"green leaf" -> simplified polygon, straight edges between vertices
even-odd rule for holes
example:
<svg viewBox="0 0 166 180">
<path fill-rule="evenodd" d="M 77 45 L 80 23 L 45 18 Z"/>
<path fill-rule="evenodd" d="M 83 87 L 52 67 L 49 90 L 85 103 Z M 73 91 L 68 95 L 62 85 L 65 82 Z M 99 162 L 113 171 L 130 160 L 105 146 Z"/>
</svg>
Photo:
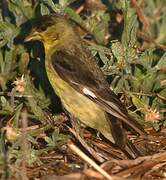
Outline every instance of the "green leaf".
<svg viewBox="0 0 166 180">
<path fill-rule="evenodd" d="M 59 4 L 63 7 L 67 7 L 68 6 L 72 3 L 76 1 L 77 0 L 59 0 Z"/>
<path fill-rule="evenodd" d="M 54 12 L 59 13 L 63 13 L 63 9 L 60 4 L 56 4 L 51 0 L 42 0 L 40 1 L 44 3 L 42 4 L 45 4 L 53 10 Z"/>
<path fill-rule="evenodd" d="M 161 69 L 166 67 L 166 53 L 164 53 L 162 57 L 161 57 L 159 61 L 155 67 L 157 70 Z"/>
<path fill-rule="evenodd" d="M 99 53 L 100 58 L 105 65 L 109 60 L 104 53 L 100 52 Z"/>
<path fill-rule="evenodd" d="M 156 73 L 150 72 L 144 77 L 144 79 L 141 85 L 142 89 L 144 93 L 153 92 L 153 89 L 157 80 L 157 76 L 158 76 Z"/>
<path fill-rule="evenodd" d="M 148 113 L 147 112 L 147 105 L 142 101 L 134 95 L 131 93 L 130 93 L 132 100 L 133 104 L 137 107 L 137 110 L 142 112 L 144 114 Z"/>
<path fill-rule="evenodd" d="M 41 15 L 48 15 L 50 12 L 48 8 L 45 4 L 41 3 L 40 6 Z"/>
<path fill-rule="evenodd" d="M 159 131 L 160 129 L 161 124 L 156 122 L 155 121 L 152 125 L 155 130 L 155 131 Z"/>
<path fill-rule="evenodd" d="M 8 1 L 9 9 L 14 13 L 16 18 L 16 22 L 17 26 L 18 26 L 25 21 L 25 17 L 26 19 L 30 19 L 34 16 L 34 12 L 33 8 L 32 3 L 31 3 L 27 0 L 11 0 L 13 1 Z"/>
<path fill-rule="evenodd" d="M 28 101 L 27 106 L 30 106 L 31 110 L 37 118 L 41 121 L 43 121 L 45 116 L 44 117 L 44 113 L 42 109 L 41 104 L 46 106 L 43 107 L 48 107 L 49 104 L 48 99 L 46 99 L 43 93 L 39 93 L 32 83 L 31 84 L 30 78 L 31 77 L 27 76 L 25 77 L 26 81 L 25 96 L 27 100 Z"/>
<path fill-rule="evenodd" d="M 144 68 L 148 70 L 148 69 L 152 70 L 152 65 L 154 57 L 154 48 L 150 49 L 148 49 L 140 55 L 139 59 L 138 59 L 137 63 L 142 65 Z"/>
<path fill-rule="evenodd" d="M 2 110 L 5 111 L 10 114 L 14 112 L 14 107 L 12 106 L 11 105 L 4 96 L 0 96 L 1 106 L 2 106 Z"/>
<path fill-rule="evenodd" d="M 6 43 L 9 48 L 13 48 L 14 47 L 13 44 L 14 39 L 19 33 L 20 29 L 14 25 L 8 22 L 0 22 L 0 47 L 3 47 Z"/>
<path fill-rule="evenodd" d="M 166 43 L 166 35 L 165 31 L 166 27 L 166 10 L 163 14 L 162 18 L 161 19 L 161 23 L 159 27 L 159 34 L 156 40 L 154 41 L 157 43 L 163 44 Z"/>
<path fill-rule="evenodd" d="M 137 17 L 136 14 L 135 9 L 130 7 L 130 1 L 126 0 L 123 0 L 124 2 L 121 1 L 121 3 L 125 3 L 125 7 L 123 6 L 122 6 L 123 8 L 122 9 L 124 17 L 124 28 L 121 41 L 122 41 L 122 43 L 126 48 L 130 45 L 135 45 L 137 40 L 136 38 L 136 34 L 138 27 Z"/>
<path fill-rule="evenodd" d="M 78 15 L 74 10 L 69 7 L 66 7 L 64 11 L 65 13 L 69 15 L 70 19 L 71 19 L 79 24 L 80 24 L 80 26 L 84 27 L 84 22 L 80 16 L 79 17 L 79 13 Z"/>
<path fill-rule="evenodd" d="M 112 42 L 111 48 L 112 50 L 113 55 L 115 56 L 118 62 L 124 61 L 125 54 L 125 50 L 123 46 L 120 42 L 116 41 L 118 42 Z"/>
<path fill-rule="evenodd" d="M 93 13 L 93 18 L 91 18 L 91 21 L 93 21 L 90 25 L 91 32 L 96 40 L 99 44 L 105 44 L 105 40 L 106 42 L 105 38 L 108 33 L 108 30 L 110 18 L 108 14 L 102 11 L 101 12 L 99 11 L 97 12 L 94 14 Z"/>
<path fill-rule="evenodd" d="M 166 127 L 166 119 L 163 124 L 164 127 Z"/>
</svg>

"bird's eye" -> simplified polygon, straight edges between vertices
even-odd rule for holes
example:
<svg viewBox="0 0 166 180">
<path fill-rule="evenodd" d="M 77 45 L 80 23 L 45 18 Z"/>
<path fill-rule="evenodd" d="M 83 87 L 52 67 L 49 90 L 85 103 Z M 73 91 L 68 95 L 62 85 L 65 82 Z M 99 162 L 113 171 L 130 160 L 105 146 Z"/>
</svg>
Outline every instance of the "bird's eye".
<svg viewBox="0 0 166 180">
<path fill-rule="evenodd" d="M 40 28 L 41 31 L 46 31 L 47 29 L 48 28 L 44 25 L 43 24 Z"/>
</svg>

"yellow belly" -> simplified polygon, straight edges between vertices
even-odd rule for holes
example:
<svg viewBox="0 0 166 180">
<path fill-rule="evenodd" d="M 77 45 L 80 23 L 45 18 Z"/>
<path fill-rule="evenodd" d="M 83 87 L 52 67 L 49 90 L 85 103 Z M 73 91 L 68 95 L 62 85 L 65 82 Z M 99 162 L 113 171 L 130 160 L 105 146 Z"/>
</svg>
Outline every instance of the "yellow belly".
<svg viewBox="0 0 166 180">
<path fill-rule="evenodd" d="M 53 67 L 46 64 L 47 74 L 50 82 L 54 89 L 56 93 L 61 99 L 63 105 L 69 113 L 71 113 L 74 117 L 78 118 L 81 122 L 90 127 L 96 129 L 101 132 L 104 136 L 112 142 L 115 143 L 115 142 L 111 134 L 111 131 L 109 123 L 106 114 L 104 110 L 100 108 L 101 107 L 89 99 L 85 96 L 81 94 L 71 87 L 70 85 L 60 78 L 53 68 Z"/>
</svg>

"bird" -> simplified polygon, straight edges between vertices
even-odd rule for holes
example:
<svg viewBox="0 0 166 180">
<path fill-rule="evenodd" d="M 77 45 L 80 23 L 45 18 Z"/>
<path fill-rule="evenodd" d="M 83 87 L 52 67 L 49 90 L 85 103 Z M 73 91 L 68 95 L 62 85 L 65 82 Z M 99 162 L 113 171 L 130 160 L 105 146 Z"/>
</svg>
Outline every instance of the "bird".
<svg viewBox="0 0 166 180">
<path fill-rule="evenodd" d="M 42 42 L 44 46 L 45 56 L 45 65 L 48 78 L 55 92 L 60 98 L 64 108 L 75 118 L 87 126 L 97 130 L 107 139 L 114 144 L 116 144 L 119 148 L 127 153 L 130 157 L 134 159 L 140 155 L 139 151 L 135 147 L 128 139 L 126 133 L 125 124 L 139 134 L 144 135 L 146 134 L 142 126 L 134 119 L 129 115 L 125 106 L 119 99 L 115 93 L 110 88 L 110 86 L 103 73 L 87 46 L 86 42 L 80 37 L 75 28 L 76 24 L 66 16 L 54 13 L 55 14 L 46 15 L 38 17 L 33 25 L 31 33 L 25 38 L 25 42 L 38 41 Z"/>
</svg>

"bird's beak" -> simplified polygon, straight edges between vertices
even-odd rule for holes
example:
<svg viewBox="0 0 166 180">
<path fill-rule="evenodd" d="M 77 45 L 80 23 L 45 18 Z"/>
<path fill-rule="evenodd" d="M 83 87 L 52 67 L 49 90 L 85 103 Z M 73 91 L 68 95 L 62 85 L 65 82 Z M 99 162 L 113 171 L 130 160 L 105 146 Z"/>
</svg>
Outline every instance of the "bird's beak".
<svg viewBox="0 0 166 180">
<path fill-rule="evenodd" d="M 28 42 L 32 41 L 37 40 L 41 41 L 42 39 L 42 37 L 40 33 L 36 31 L 33 32 L 25 38 L 24 42 Z"/>
</svg>

